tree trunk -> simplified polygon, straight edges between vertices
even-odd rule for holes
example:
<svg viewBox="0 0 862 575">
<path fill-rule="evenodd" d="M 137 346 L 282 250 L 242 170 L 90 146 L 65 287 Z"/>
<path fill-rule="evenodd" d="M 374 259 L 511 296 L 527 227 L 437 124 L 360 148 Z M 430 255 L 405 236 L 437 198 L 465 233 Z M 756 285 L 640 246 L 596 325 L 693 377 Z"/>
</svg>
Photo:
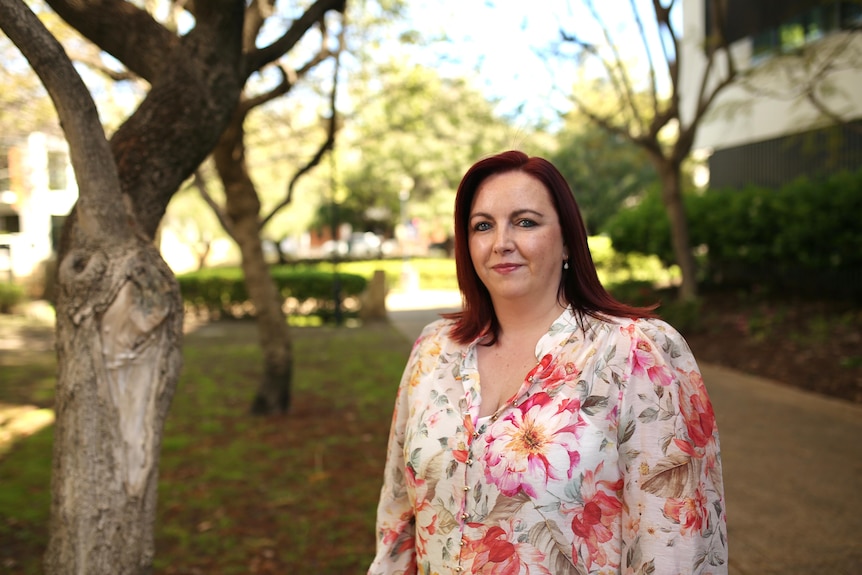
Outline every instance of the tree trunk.
<svg viewBox="0 0 862 575">
<path fill-rule="evenodd" d="M 45 572 L 96 575 L 149 573 L 154 552 L 153 525 L 155 519 L 159 453 L 163 425 L 181 370 L 182 303 L 177 282 L 153 245 L 138 238 L 105 247 L 70 246 L 60 261 L 58 273 L 57 331 L 58 373 L 55 400 L 56 417 L 52 479 L 52 512 L 50 537 L 45 559 Z"/>
<path fill-rule="evenodd" d="M 669 218 L 672 247 L 676 261 L 680 268 L 682 276 L 682 280 L 679 291 L 679 296 L 682 301 L 690 301 L 697 298 L 697 289 L 696 266 L 690 243 L 688 221 L 684 207 L 681 189 L 681 175 L 680 166 L 670 161 L 656 162 L 653 157 L 662 183 L 662 200 Z"/>
<path fill-rule="evenodd" d="M 287 320 L 282 307 L 282 298 L 265 262 L 262 251 L 257 218 L 249 222 L 236 222 L 237 239 L 242 255 L 242 265 L 247 289 L 255 310 L 260 345 L 263 351 L 264 365 L 263 379 L 260 383 L 252 404 L 252 413 L 257 414 L 286 413 L 290 408 L 293 362 L 292 342 Z M 254 230 L 249 224 L 254 223 Z"/>
<path fill-rule="evenodd" d="M 274 44 L 245 56 L 241 45 L 246 2 L 223 0 L 187 4 L 194 13 L 194 27 L 180 37 L 157 23 L 146 11 L 126 2 L 80 2 L 73 0 L 47 0 L 57 13 L 81 33 L 152 86 L 142 103 L 107 142 L 91 97 L 61 47 L 21 0 L 0 0 L 0 27 L 24 53 L 52 97 L 67 138 L 79 192 L 79 201 L 66 223 L 58 261 L 57 314 L 58 367 L 50 535 L 44 566 L 47 574 L 132 575 L 151 573 L 159 455 L 163 426 L 181 368 L 182 304 L 177 282 L 151 242 L 171 196 L 212 150 L 235 108 L 247 76 L 290 50 L 328 10 L 344 11 L 344 0 L 316 0 Z M 257 232 L 257 248 L 243 248 L 263 262 Z M 250 284 L 262 285 L 253 274 L 246 268 Z M 290 366 L 290 345 L 281 350 Z"/>
<path fill-rule="evenodd" d="M 230 233 L 240 247 L 245 284 L 256 314 L 259 339 L 264 358 L 264 373 L 252 404 L 252 414 L 286 413 L 290 406 L 293 364 L 292 342 L 288 324 L 282 306 L 282 298 L 269 272 L 269 267 L 264 258 L 260 235 L 260 202 L 255 186 L 248 173 L 243 139 L 244 135 L 243 126 L 244 114 L 238 111 L 232 119 L 229 127 L 223 134 L 213 154 L 217 170 L 223 183 L 226 196 L 226 214 L 231 225 Z"/>
<path fill-rule="evenodd" d="M 147 51 L 140 48 L 145 38 L 115 46 L 111 41 L 133 27 L 144 18 L 147 32 L 157 30 L 143 11 L 112 12 L 119 4 L 64 3 L 52 0 L 69 20 L 87 30 L 103 32 L 122 60 L 121 49 L 137 50 L 135 63 L 150 76 L 151 88 L 141 105 L 107 141 L 88 93 L 82 90 L 92 107 L 92 127 L 87 134 L 80 133 L 81 105 L 63 113 L 69 88 L 50 90 L 66 133 L 79 190 L 79 201 L 65 224 L 58 261 L 56 417 L 52 477 L 51 525 L 44 566 L 47 574 L 140 575 L 152 572 L 160 447 L 164 423 L 180 373 L 183 311 L 178 284 L 151 240 L 172 194 L 211 150 L 237 102 L 244 79 L 240 47 L 243 3 L 232 0 L 207 5 L 211 10 L 199 13 L 196 29 L 175 43 L 163 32 Z M 58 55 L 48 61 L 48 81 L 63 62 Z M 111 26 L 94 25 L 105 18 Z"/>
</svg>

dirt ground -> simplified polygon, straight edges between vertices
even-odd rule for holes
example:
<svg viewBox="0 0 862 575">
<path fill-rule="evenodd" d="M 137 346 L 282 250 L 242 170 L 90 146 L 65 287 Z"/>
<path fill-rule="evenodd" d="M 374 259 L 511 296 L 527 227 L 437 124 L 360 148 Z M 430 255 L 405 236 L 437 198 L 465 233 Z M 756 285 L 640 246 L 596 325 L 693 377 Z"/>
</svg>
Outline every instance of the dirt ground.
<svg viewBox="0 0 862 575">
<path fill-rule="evenodd" d="M 738 294 L 712 294 L 704 296 L 698 329 L 685 330 L 684 334 L 699 361 L 721 365 L 821 394 L 862 404 L 862 306 L 848 302 L 762 299 Z"/>
</svg>

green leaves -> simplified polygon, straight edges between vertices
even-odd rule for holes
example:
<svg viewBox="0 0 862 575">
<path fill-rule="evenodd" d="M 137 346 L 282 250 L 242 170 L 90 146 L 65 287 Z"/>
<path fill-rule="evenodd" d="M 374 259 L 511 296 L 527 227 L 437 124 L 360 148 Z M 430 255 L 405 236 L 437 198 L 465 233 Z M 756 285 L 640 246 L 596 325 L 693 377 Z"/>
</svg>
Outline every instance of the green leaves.
<svg viewBox="0 0 862 575">
<path fill-rule="evenodd" d="M 820 181 L 799 179 L 777 190 L 752 186 L 741 190 L 712 190 L 700 195 L 686 195 L 685 205 L 690 224 L 692 246 L 704 246 L 704 260 L 711 278 L 717 281 L 788 283 L 823 273 L 849 277 L 862 266 L 862 231 L 858 214 L 862 213 L 862 171 L 854 173 L 839 173 Z M 653 193 L 646 196 L 637 206 L 621 211 L 609 222 L 607 229 L 617 251 L 656 254 L 665 261 L 672 261 L 669 226 L 658 194 Z"/>
<path fill-rule="evenodd" d="M 240 268 L 217 268 L 186 274 L 178 277 L 184 301 L 196 311 L 205 311 L 211 314 L 233 317 L 247 315 L 249 298 Z M 271 274 L 283 298 L 292 298 L 298 301 L 297 311 L 305 310 L 305 303 L 316 299 L 316 304 L 310 307 L 315 313 L 325 309 L 333 303 L 335 274 L 331 272 L 312 270 L 295 270 L 287 266 L 271 267 Z M 359 274 L 338 273 L 337 278 L 339 282 L 342 296 L 347 297 L 361 295 L 367 284 L 367 279 Z"/>
</svg>

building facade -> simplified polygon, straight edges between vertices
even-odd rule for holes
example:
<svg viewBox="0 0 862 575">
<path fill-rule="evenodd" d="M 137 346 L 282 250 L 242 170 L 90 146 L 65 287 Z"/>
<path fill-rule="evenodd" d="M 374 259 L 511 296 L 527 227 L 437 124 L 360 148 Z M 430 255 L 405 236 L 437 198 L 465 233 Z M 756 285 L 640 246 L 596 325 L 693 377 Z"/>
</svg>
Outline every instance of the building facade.
<svg viewBox="0 0 862 575">
<path fill-rule="evenodd" d="M 68 147 L 64 139 L 42 133 L 32 133 L 24 141 L 0 142 L 0 281 L 13 281 L 26 284 L 33 283 L 44 286 L 46 266 L 56 252 L 65 219 L 77 200 L 78 192 L 69 157 Z"/>
<path fill-rule="evenodd" d="M 806 0 L 722 0 L 727 11 L 724 33 L 729 42 L 737 69 L 742 72 L 740 80 L 721 92 L 700 126 L 694 146 L 697 156 L 708 158 L 709 184 L 712 188 L 737 188 L 752 184 L 776 187 L 804 175 L 815 177 L 842 170 L 862 169 L 862 61 L 862 4 L 854 1 Z M 707 33 L 715 24 L 709 9 L 712 0 L 684 0 L 681 101 L 690 118 L 707 60 L 704 49 Z M 719 56 L 714 78 L 726 73 L 726 63 Z"/>
</svg>

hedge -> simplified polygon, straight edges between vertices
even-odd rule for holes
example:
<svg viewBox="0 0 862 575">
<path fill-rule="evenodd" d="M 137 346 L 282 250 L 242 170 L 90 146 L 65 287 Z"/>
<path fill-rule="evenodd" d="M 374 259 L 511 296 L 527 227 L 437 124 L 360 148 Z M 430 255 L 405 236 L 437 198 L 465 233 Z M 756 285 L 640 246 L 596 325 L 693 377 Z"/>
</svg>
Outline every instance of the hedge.
<svg viewBox="0 0 862 575">
<path fill-rule="evenodd" d="M 22 287 L 16 284 L 9 282 L 0 282 L 0 313 L 7 314 L 11 313 L 14 307 L 24 300 L 24 292 Z"/>
<path fill-rule="evenodd" d="M 862 281 L 859 272 L 862 267 L 862 171 L 852 173 L 842 172 L 823 180 L 798 179 L 777 190 L 752 186 L 739 190 L 710 190 L 704 193 L 686 195 L 684 201 L 689 223 L 691 246 L 704 248 L 702 279 L 712 282 L 730 284 L 762 284 L 802 292 L 814 291 L 837 295 L 852 295 Z M 606 230 L 617 251 L 655 254 L 667 263 L 673 261 L 668 220 L 658 195 L 654 191 L 636 206 L 620 212 L 608 223 Z"/>
<path fill-rule="evenodd" d="M 191 313 L 213 317 L 242 317 L 254 314 L 240 267 L 206 269 L 177 276 L 185 304 Z M 331 317 L 335 308 L 335 287 L 336 273 L 303 269 L 297 270 L 289 266 L 272 266 L 270 272 L 284 300 L 286 312 L 292 315 L 312 315 Z M 365 277 L 356 274 L 338 273 L 337 278 L 340 288 L 340 297 L 345 299 L 358 297 L 366 288 L 368 281 Z M 358 304 L 354 301 L 348 303 L 346 313 L 356 313 Z"/>
</svg>

